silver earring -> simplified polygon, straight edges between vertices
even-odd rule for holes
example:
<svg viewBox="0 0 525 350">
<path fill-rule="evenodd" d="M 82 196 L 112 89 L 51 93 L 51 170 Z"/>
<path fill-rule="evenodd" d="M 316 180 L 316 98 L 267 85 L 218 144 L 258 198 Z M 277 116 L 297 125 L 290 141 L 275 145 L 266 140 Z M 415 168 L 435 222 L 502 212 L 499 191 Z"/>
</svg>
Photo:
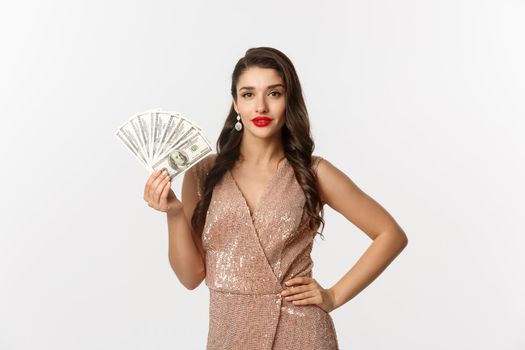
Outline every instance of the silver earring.
<svg viewBox="0 0 525 350">
<path fill-rule="evenodd" d="M 240 119 L 240 114 L 237 114 L 237 121 L 235 125 L 235 129 L 238 131 L 242 130 L 242 125 L 240 121 L 241 117 Z"/>
</svg>

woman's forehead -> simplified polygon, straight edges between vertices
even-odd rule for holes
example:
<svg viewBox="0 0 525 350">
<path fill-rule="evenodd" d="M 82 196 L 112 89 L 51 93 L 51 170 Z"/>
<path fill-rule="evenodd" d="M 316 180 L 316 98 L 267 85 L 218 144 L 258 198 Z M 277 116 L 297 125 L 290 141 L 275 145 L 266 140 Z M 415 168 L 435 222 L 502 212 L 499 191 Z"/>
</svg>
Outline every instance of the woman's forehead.
<svg viewBox="0 0 525 350">
<path fill-rule="evenodd" d="M 273 87 L 279 84 L 284 85 L 283 79 L 279 74 L 277 70 L 270 68 L 250 67 L 242 73 L 239 78 L 238 85 L 239 90 L 243 88 L 248 89 L 265 89 L 269 87 Z"/>
</svg>

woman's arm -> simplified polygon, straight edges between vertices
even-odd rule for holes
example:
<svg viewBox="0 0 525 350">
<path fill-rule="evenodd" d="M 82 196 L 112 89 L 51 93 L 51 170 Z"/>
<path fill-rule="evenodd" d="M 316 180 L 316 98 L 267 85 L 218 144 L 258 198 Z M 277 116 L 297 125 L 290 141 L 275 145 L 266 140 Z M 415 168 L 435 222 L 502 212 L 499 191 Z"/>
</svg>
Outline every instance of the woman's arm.
<svg viewBox="0 0 525 350">
<path fill-rule="evenodd" d="M 183 285 L 188 289 L 192 290 L 199 286 L 205 277 L 205 272 L 204 253 L 201 240 L 197 236 L 191 226 L 191 218 L 198 200 L 197 193 L 197 184 L 193 173 L 195 170 L 195 166 L 187 170 L 184 175 L 182 187 L 181 200 L 183 204 L 183 209 L 174 214 L 167 212 L 167 218 L 169 237 L 169 261 L 173 270 Z"/>
<path fill-rule="evenodd" d="M 381 274 L 381 273 L 408 244 L 407 236 L 391 215 L 378 203 L 364 192 L 345 174 L 325 159 L 321 159 L 317 168 L 319 188 L 322 201 L 341 214 L 365 233 L 372 239 L 372 243 L 356 263 L 330 290 L 334 298 L 335 308 L 339 307 L 357 295 Z"/>
</svg>

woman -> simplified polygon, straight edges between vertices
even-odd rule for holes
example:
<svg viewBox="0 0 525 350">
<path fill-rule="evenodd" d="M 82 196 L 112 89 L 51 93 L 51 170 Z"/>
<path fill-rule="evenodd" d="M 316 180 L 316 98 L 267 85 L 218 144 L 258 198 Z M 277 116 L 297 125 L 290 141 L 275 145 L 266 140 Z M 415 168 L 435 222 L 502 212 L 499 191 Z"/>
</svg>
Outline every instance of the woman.
<svg viewBox="0 0 525 350">
<path fill-rule="evenodd" d="M 407 245 L 407 236 L 385 209 L 356 186 L 353 181 L 326 159 L 313 155 L 314 143 L 310 135 L 309 121 L 298 77 L 291 60 L 273 47 L 250 48 L 234 68 L 231 87 L 232 105 L 217 143 L 217 154 L 209 154 L 184 174 L 180 201 L 171 189 L 169 178 L 164 172 L 155 172 L 149 177 L 144 190 L 144 198 L 152 208 L 167 213 L 169 236 L 169 258 L 171 266 L 182 284 L 189 289 L 195 289 L 204 279 L 210 293 L 210 319 L 207 349 L 338 349 L 337 337 L 330 312 L 355 296 L 377 277 Z M 333 287 L 325 289 L 312 277 L 312 262 L 310 255 L 314 238 L 321 223 L 324 229 L 323 210 L 324 203 L 339 212 L 368 235 L 374 241 L 353 268 Z"/>
</svg>

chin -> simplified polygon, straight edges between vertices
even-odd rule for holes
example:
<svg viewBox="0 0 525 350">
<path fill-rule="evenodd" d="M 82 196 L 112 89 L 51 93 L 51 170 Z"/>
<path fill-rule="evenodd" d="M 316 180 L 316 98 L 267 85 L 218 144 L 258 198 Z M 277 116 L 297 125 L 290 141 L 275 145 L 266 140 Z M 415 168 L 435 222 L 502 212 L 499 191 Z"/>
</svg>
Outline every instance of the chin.
<svg viewBox="0 0 525 350">
<path fill-rule="evenodd" d="M 265 128 L 262 130 L 257 129 L 255 130 L 250 130 L 251 134 L 255 136 L 255 137 L 264 138 L 271 138 L 280 133 L 280 131 L 279 129 L 271 128 Z"/>
</svg>

